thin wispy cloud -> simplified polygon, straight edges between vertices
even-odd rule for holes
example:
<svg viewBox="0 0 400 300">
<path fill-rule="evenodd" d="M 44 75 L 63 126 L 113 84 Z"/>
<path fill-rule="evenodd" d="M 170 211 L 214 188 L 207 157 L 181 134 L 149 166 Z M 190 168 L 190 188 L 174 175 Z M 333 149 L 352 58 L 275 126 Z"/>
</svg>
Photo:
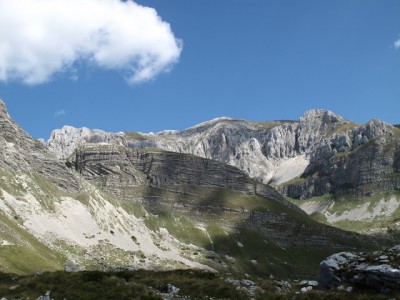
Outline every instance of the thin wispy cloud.
<svg viewBox="0 0 400 300">
<path fill-rule="evenodd" d="M 400 49 L 400 39 L 398 39 L 398 40 L 394 42 L 394 45 L 396 49 Z"/>
<path fill-rule="evenodd" d="M 55 112 L 54 113 L 54 117 L 59 117 L 66 114 L 67 113 L 65 109 L 61 109 Z"/>
<path fill-rule="evenodd" d="M 161 73 L 169 70 L 179 59 L 181 51 L 181 43 L 174 35 L 168 23 L 162 20 L 154 9 L 142 6 L 132 1 L 106 0 L 0 0 L 0 81 L 18 80 L 30 85 L 43 83 L 52 79 L 55 74 L 73 71 L 77 62 L 84 62 L 103 69 L 120 71 L 128 82 L 133 83 L 149 80 Z"/>
</svg>

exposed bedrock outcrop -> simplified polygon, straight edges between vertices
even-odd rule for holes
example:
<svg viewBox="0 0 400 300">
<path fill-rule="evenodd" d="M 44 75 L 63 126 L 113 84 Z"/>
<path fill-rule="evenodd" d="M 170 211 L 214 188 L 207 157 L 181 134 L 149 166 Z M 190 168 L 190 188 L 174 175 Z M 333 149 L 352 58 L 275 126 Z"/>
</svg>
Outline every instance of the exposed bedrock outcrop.
<svg viewBox="0 0 400 300">
<path fill-rule="evenodd" d="M 317 195 L 321 195 L 329 193 L 337 195 L 350 194 L 368 196 L 380 191 L 391 190 L 400 190 L 400 184 L 399 162 L 400 152 L 400 139 L 394 135 L 392 131 L 386 131 L 390 126 L 381 122 L 373 121 L 365 126 L 365 134 L 358 133 L 363 131 L 359 127 L 352 139 L 347 135 L 336 136 L 336 141 L 342 141 L 335 143 L 323 143 L 311 157 L 310 163 L 302 175 L 303 180 L 296 183 L 291 183 L 284 185 L 280 191 L 294 198 L 308 198 Z M 378 129 L 373 127 L 377 125 Z M 371 138 L 376 134 L 375 138 Z"/>
<path fill-rule="evenodd" d="M 389 292 L 394 289 L 398 290 L 400 287 L 400 271 L 399 266 L 400 246 L 396 246 L 389 249 L 381 251 L 376 251 L 372 253 L 355 253 L 344 252 L 335 254 L 322 261 L 320 265 L 320 278 L 319 283 L 322 288 L 329 288 L 336 287 L 340 285 L 354 286 L 356 287 L 374 289 L 379 292 Z"/>
<path fill-rule="evenodd" d="M 79 191 L 79 185 L 77 180 L 65 166 L 63 162 L 58 161 L 56 157 L 49 151 L 44 143 L 29 136 L 8 114 L 5 105 L 0 98 L 0 143 L 1 147 L 0 156 L 0 167 L 12 172 L 16 172 L 20 171 L 29 173 L 33 172 L 38 174 L 48 180 L 62 190 L 73 193 Z"/>
</svg>

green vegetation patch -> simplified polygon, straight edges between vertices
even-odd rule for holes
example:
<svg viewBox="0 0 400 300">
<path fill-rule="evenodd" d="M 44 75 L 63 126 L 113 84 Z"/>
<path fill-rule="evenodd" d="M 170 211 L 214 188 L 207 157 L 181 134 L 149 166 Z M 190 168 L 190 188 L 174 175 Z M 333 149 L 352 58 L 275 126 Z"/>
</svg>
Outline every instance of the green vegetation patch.
<svg viewBox="0 0 400 300">
<path fill-rule="evenodd" d="M 0 246 L 0 267 L 2 271 L 19 274 L 27 274 L 39 271 L 51 271 L 63 269 L 63 263 L 67 260 L 64 256 L 46 246 L 26 231 L 17 225 L 18 220 L 10 220 L 2 214 L 0 212 L 0 220 L 2 227 L 2 231 L 0 234 L 0 238 L 4 238 L 8 241 L 12 243 L 12 245 Z"/>
<path fill-rule="evenodd" d="M 221 299 L 244 299 L 245 295 L 237 290 L 235 286 L 225 283 L 224 278 L 214 273 L 206 272 L 195 270 L 181 270 L 165 272 L 143 271 L 141 270 L 133 272 L 129 271 L 113 272 L 87 271 L 75 273 L 58 272 L 50 273 L 42 273 L 41 275 L 20 277 L 14 278 L 6 274 L 0 274 L 0 294 L 8 299 L 15 298 L 26 298 L 35 299 L 47 291 L 51 291 L 50 295 L 52 299 L 79 299 L 83 300 L 90 299 L 162 299 L 162 293 L 167 293 L 168 289 L 168 283 L 180 288 L 179 295 L 188 296 L 194 299 L 198 299 L 207 297 Z M 10 285 L 17 288 L 9 290 Z"/>
<path fill-rule="evenodd" d="M 234 300 L 255 299 L 282 300 L 286 299 L 301 300 L 313 300 L 317 299 L 326 300 L 364 300 L 375 299 L 379 300 L 396 299 L 400 296 L 398 291 L 383 294 L 370 290 L 355 289 L 352 293 L 334 290 L 323 291 L 319 290 L 313 290 L 306 293 L 299 293 L 301 286 L 295 281 L 290 281 L 292 288 L 287 294 L 277 295 L 274 288 L 277 284 L 274 279 L 254 277 L 236 277 L 231 274 L 221 274 L 195 270 L 180 270 L 161 272 L 140 270 L 136 271 L 104 272 L 96 271 L 86 271 L 74 273 L 58 272 L 51 273 L 47 272 L 28 276 L 17 276 L 0 272 L 0 295 L 8 299 L 36 299 L 50 290 L 50 299 L 76 299 L 85 300 L 128 299 L 171 299 L 172 295 L 167 295 L 169 284 L 180 289 L 173 299 L 230 299 Z M 255 296 L 249 296 L 224 279 L 226 278 L 241 279 L 249 279 L 263 290 L 257 292 Z"/>
<path fill-rule="evenodd" d="M 291 180 L 284 183 L 282 185 L 286 186 L 293 185 L 297 185 L 301 184 L 306 183 L 307 179 L 305 178 L 300 177 L 296 177 L 292 179 Z"/>
<path fill-rule="evenodd" d="M 51 271 L 60 270 L 62 266 L 57 262 L 57 257 L 49 255 L 51 253 L 44 253 L 35 249 L 25 246 L 15 245 L 10 246 L 0 246 L 0 264 L 3 270 L 7 272 L 22 274 L 27 274 L 40 271 Z"/>
<path fill-rule="evenodd" d="M 9 171 L 4 169 L 0 169 L 0 189 L 2 189 L 8 193 L 14 196 L 19 197 L 17 196 L 22 196 L 27 193 L 27 192 L 23 185 L 17 179 L 15 174 Z"/>
<path fill-rule="evenodd" d="M 205 231 L 201 229 L 196 222 L 192 220 L 187 217 L 180 215 L 176 215 L 172 213 L 163 212 L 156 216 L 152 215 L 146 217 L 145 222 L 146 226 L 150 229 L 156 232 L 161 228 L 167 229 L 169 233 L 177 239 L 184 243 L 191 244 L 201 247 L 206 247 L 210 242 Z"/>
<path fill-rule="evenodd" d="M 380 205 L 382 201 L 387 203 L 391 198 L 400 199 L 400 191 L 391 191 L 368 196 L 341 195 L 339 196 L 325 195 L 304 200 L 299 200 L 287 198 L 291 202 L 299 206 L 306 205 L 318 205 L 325 206 L 327 210 L 325 213 L 316 212 L 310 215 L 313 220 L 339 228 L 343 230 L 367 234 L 385 234 L 388 229 L 398 232 L 394 224 L 400 220 L 400 207 L 390 213 L 387 211 L 380 211 L 379 215 L 367 219 L 359 220 L 353 220 L 346 219 L 330 223 L 328 221 L 325 214 L 335 215 L 339 216 L 343 214 L 358 208 L 366 207 L 366 213 L 373 214 L 375 209 Z"/>
</svg>

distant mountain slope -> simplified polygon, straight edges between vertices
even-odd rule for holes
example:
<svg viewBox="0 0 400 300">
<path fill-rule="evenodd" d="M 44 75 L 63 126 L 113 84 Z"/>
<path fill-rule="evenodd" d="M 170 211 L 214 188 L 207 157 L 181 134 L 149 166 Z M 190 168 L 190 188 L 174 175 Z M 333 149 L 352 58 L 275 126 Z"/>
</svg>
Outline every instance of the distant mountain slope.
<svg viewBox="0 0 400 300">
<path fill-rule="evenodd" d="M 371 195 L 384 191 L 400 190 L 400 130 L 386 123 L 376 120 L 372 120 L 366 124 L 358 127 L 351 131 L 342 133 L 336 133 L 333 139 L 322 142 L 310 158 L 310 162 L 299 181 L 285 184 L 284 193 L 294 198 L 308 198 L 330 193 L 337 195 L 350 194 L 362 196 Z"/>
<path fill-rule="evenodd" d="M 130 146 L 125 134 L 110 134 L 107 144 L 103 133 L 91 135 L 92 143 L 85 143 L 75 148 L 64 162 L 51 154 L 44 145 L 28 136 L 8 115 L 4 105 L 0 101 L 0 146 L 1 150 L 0 183 L 0 270 L 19 273 L 59 269 L 66 263 L 69 269 L 82 268 L 90 269 L 129 268 L 167 269 L 176 268 L 201 268 L 253 274 L 294 276 L 316 272 L 319 260 L 335 251 L 374 248 L 376 240 L 317 223 L 288 201 L 274 189 L 253 179 L 237 168 L 212 160 L 186 154 L 146 148 L 134 148 Z M 69 139 L 63 132 L 64 142 Z"/>
</svg>

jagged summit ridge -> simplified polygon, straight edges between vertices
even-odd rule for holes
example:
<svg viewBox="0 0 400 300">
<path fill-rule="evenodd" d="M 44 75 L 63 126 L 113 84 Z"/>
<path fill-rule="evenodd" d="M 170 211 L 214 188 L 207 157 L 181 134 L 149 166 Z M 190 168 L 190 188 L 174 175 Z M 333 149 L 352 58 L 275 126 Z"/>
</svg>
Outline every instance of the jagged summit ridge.
<svg viewBox="0 0 400 300">
<path fill-rule="evenodd" d="M 0 114 L 7 114 L 8 116 L 8 113 L 4 102 L 0 97 Z"/>
<path fill-rule="evenodd" d="M 60 159 L 65 159 L 69 157 L 76 148 L 83 144 L 88 143 L 111 143 L 121 145 L 125 145 L 125 139 L 123 138 L 123 134 L 115 133 L 108 133 L 102 130 L 98 129 L 89 129 L 85 127 L 81 128 L 77 128 L 67 125 L 62 128 L 54 130 L 51 134 L 50 138 L 47 142 L 47 146 L 49 150 L 53 153 Z"/>
<path fill-rule="evenodd" d="M 235 119 L 228 117 L 224 116 L 222 117 L 218 117 L 208 121 L 203 122 L 188 128 L 186 130 L 202 128 L 201 127 L 213 126 L 217 124 L 217 123 L 229 121 L 233 120 Z"/>
<path fill-rule="evenodd" d="M 322 124 L 329 124 L 341 122 L 347 122 L 347 120 L 329 110 L 321 109 L 313 109 L 306 111 L 300 119 L 300 123 L 304 125 L 309 124 L 321 123 Z"/>
<path fill-rule="evenodd" d="M 87 143 L 112 143 L 134 148 L 156 148 L 174 152 L 191 154 L 205 158 L 216 160 L 239 168 L 253 178 L 266 184 L 283 185 L 281 192 L 295 198 L 306 198 L 327 193 L 334 193 L 345 187 L 352 188 L 365 184 L 386 181 L 390 173 L 396 173 L 396 151 L 393 147 L 386 151 L 386 143 L 397 145 L 396 137 L 400 136 L 399 129 L 385 122 L 374 119 L 362 125 L 352 122 L 328 110 L 320 109 L 307 110 L 297 121 L 283 121 L 257 122 L 233 119 L 224 117 L 211 120 L 181 131 L 164 131 L 152 134 L 134 133 L 107 133 L 103 131 L 83 129 L 55 130 L 47 143 L 50 150 L 61 159 L 65 159 L 80 145 Z M 355 151 L 366 145 L 368 149 L 379 139 L 383 153 L 392 153 L 387 158 L 379 156 L 375 150 L 370 150 L 369 160 L 376 160 L 370 172 L 375 176 L 361 175 L 364 171 L 356 166 L 361 164 L 352 164 L 353 169 L 348 169 L 348 163 L 343 163 L 343 159 L 349 153 L 362 153 Z M 300 176 L 314 178 L 300 184 L 291 184 L 291 180 Z M 392 182 L 383 184 L 385 190 L 398 186 L 394 176 Z M 340 162 L 333 163 L 338 156 Z M 365 165 L 365 169 L 371 168 Z"/>
</svg>

